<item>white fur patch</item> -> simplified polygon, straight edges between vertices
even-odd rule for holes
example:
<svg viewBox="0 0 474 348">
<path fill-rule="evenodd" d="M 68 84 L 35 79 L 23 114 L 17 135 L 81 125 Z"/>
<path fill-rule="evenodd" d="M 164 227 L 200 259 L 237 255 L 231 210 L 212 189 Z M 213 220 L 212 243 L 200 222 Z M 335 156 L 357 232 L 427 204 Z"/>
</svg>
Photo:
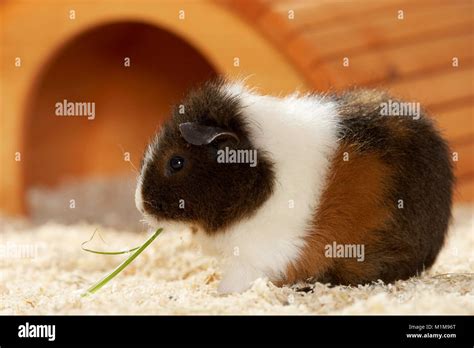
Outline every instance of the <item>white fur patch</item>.
<svg viewBox="0 0 474 348">
<path fill-rule="evenodd" d="M 272 280 L 279 280 L 284 274 L 289 263 L 297 259 L 304 245 L 304 238 L 307 234 L 310 221 L 318 206 L 331 157 L 338 145 L 338 115 L 335 103 L 321 97 L 292 95 L 285 98 L 258 95 L 248 91 L 241 85 L 226 86 L 226 92 L 239 98 L 243 107 L 243 114 L 247 119 L 251 128 L 251 139 L 258 152 L 264 150 L 275 164 L 276 184 L 274 192 L 253 217 L 239 222 L 224 232 L 211 237 L 199 231 L 198 236 L 207 247 L 224 258 L 224 276 L 219 287 L 220 292 L 239 292 L 247 289 L 254 280 L 260 277 L 267 277 Z"/>
</svg>

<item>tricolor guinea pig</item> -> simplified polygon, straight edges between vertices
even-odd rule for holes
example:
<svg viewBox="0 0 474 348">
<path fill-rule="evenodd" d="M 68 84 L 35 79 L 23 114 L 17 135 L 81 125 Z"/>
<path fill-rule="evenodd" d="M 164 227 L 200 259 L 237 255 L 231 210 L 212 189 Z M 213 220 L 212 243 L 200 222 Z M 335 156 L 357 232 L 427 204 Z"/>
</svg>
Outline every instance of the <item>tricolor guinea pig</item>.
<svg viewBox="0 0 474 348">
<path fill-rule="evenodd" d="M 452 162 L 448 147 L 430 120 L 424 115 L 405 115 L 400 112 L 390 112 L 394 105 L 404 106 L 401 102 L 382 92 L 371 90 L 354 90 L 334 95 L 296 94 L 281 98 L 259 94 L 242 84 L 217 79 L 191 92 L 174 110 L 147 148 L 142 163 L 136 193 L 136 205 L 150 224 L 171 229 L 180 226 L 188 226 L 200 240 L 205 250 L 220 256 L 223 262 L 223 276 L 218 288 L 223 293 L 244 291 L 257 278 L 266 277 L 279 286 L 309 280 L 334 284 L 355 285 L 380 280 L 390 282 L 415 276 L 432 265 L 443 244 L 450 219 L 453 184 Z"/>
</svg>

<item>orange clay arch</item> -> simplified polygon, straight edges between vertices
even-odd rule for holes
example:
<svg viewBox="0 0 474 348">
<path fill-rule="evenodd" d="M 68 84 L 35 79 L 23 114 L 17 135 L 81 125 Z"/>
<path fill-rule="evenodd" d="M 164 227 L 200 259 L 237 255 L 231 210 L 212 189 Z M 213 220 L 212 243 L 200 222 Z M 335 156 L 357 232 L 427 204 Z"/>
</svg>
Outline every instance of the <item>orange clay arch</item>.
<svg viewBox="0 0 474 348">
<path fill-rule="evenodd" d="M 71 5 L 66 2 L 48 2 L 41 5 L 41 11 L 31 3 L 18 3 L 6 1 L 0 8 L 6 30 L 2 39 L 5 44 L 1 81 L 3 96 L 1 118 L 1 139 L 0 160 L 2 164 L 0 183 L 0 211 L 12 214 L 26 214 L 25 193 L 31 185 L 54 185 L 64 178 L 130 172 L 130 164 L 123 160 L 124 152 L 130 153 L 131 161 L 137 165 L 141 151 L 149 136 L 166 115 L 169 105 L 177 100 L 187 88 L 215 74 L 222 74 L 241 78 L 251 75 L 252 81 L 267 93 L 286 93 L 297 88 L 306 89 L 306 84 L 301 75 L 276 48 L 238 16 L 224 7 L 209 1 L 190 2 L 166 1 L 153 3 L 125 2 L 117 6 L 106 6 L 101 2 L 88 2 Z M 65 99 L 71 101 L 96 101 L 98 117 L 92 121 L 82 118 L 73 119 L 59 118 L 54 115 L 54 104 Z M 123 69 L 123 60 L 128 48 L 131 53 L 131 70 Z M 21 67 L 15 66 L 16 57 L 21 58 Z M 71 10 L 75 10 L 75 19 L 68 18 Z M 178 18 L 184 8 L 185 20 Z M 240 65 L 235 67 L 235 57 L 239 58 Z"/>
</svg>

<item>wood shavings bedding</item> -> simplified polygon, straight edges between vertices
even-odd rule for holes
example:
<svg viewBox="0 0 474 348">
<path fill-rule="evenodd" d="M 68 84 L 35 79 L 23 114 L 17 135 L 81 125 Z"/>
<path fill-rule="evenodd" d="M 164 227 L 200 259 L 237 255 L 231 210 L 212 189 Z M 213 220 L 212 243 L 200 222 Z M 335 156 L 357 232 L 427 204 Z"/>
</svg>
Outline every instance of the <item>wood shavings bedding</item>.
<svg viewBox="0 0 474 348">
<path fill-rule="evenodd" d="M 0 264 L 0 314 L 263 314 L 474 314 L 473 254 L 474 244 L 472 205 L 455 208 L 454 219 L 447 242 L 433 268 L 420 276 L 388 285 L 377 283 L 356 287 L 331 287 L 321 284 L 298 284 L 292 287 L 277 288 L 265 279 L 258 279 L 250 289 L 242 294 L 219 295 L 216 290 L 221 274 L 216 259 L 201 255 L 200 248 L 187 232 L 165 231 L 128 267 L 108 285 L 92 296 L 81 298 L 80 294 L 91 284 L 110 271 L 127 256 L 106 256 L 87 253 L 81 250 L 80 244 L 89 238 L 97 225 L 85 224 L 66 225 L 53 222 L 37 224 L 4 218 L 0 220 L 1 253 Z M 147 238 L 147 234 L 98 226 L 103 237 L 121 249 L 138 245 Z"/>
</svg>

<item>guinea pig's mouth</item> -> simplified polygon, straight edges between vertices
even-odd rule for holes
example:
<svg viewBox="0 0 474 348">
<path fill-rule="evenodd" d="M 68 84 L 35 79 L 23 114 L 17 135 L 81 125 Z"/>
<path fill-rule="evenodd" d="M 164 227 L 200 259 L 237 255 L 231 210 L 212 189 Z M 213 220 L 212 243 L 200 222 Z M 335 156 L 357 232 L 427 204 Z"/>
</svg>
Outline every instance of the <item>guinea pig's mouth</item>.
<svg viewBox="0 0 474 348">
<path fill-rule="evenodd" d="M 186 231 L 193 231 L 193 227 L 189 224 L 183 222 L 164 219 L 158 219 L 154 216 L 144 211 L 143 215 L 143 219 L 139 220 L 146 225 L 152 230 L 156 230 L 157 228 L 161 228 L 165 231 L 179 231 L 177 232 Z"/>
<path fill-rule="evenodd" d="M 139 177 L 135 193 L 135 203 L 138 210 L 142 215 L 144 217 L 140 221 L 147 225 L 152 229 L 163 228 L 164 231 L 179 231 L 188 230 L 192 229 L 190 225 L 182 222 L 164 219 L 159 219 L 154 215 L 149 212 L 150 207 L 154 211 L 159 205 L 159 208 L 164 209 L 164 206 L 156 204 L 156 202 L 149 202 L 144 200 L 142 194 L 142 181 Z M 145 206 L 148 205 L 148 212 Z"/>
<path fill-rule="evenodd" d="M 143 219 L 139 220 L 142 222 L 147 225 L 151 228 L 156 228 L 161 227 L 158 225 L 160 225 L 157 219 L 153 216 L 143 211 L 142 210 Z"/>
<path fill-rule="evenodd" d="M 156 230 L 158 228 L 162 228 L 166 232 L 174 231 L 178 232 L 187 231 L 193 231 L 193 227 L 183 222 L 168 220 L 157 220 L 154 216 L 145 213 L 141 221 L 148 225 L 152 230 Z"/>
</svg>

